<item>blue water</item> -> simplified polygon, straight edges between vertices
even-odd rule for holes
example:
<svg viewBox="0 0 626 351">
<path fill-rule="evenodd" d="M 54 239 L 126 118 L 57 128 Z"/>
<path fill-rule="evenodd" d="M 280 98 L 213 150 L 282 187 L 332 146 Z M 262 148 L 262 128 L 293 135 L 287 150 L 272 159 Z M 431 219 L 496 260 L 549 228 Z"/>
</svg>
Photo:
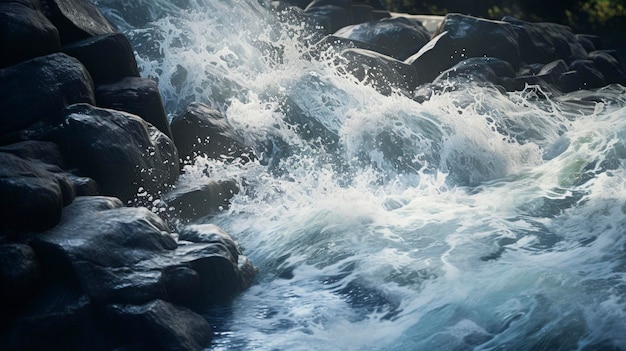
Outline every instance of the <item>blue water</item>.
<svg viewBox="0 0 626 351">
<path fill-rule="evenodd" d="M 300 22 L 279 23 L 254 1 L 235 0 L 177 2 L 100 0 L 99 7 L 131 38 L 143 76 L 157 78 L 170 118 L 192 101 L 204 102 L 223 112 L 240 135 L 260 152 L 272 146 L 259 161 L 245 164 L 198 159 L 194 166 L 187 166 L 181 182 L 196 182 L 206 177 L 237 180 L 242 188 L 229 209 L 210 219 L 236 238 L 259 269 L 258 282 L 229 305 L 206 314 L 216 331 L 213 350 L 626 350 L 626 89 L 622 86 L 557 95 L 532 86 L 521 92 L 502 94 L 493 88 L 465 85 L 420 104 L 399 93 L 384 97 L 366 83 L 343 75 L 331 51 L 323 51 L 319 60 L 306 59 L 309 48 L 301 44 L 315 37 Z M 301 120 L 315 120 L 315 129 L 302 128 Z"/>
</svg>

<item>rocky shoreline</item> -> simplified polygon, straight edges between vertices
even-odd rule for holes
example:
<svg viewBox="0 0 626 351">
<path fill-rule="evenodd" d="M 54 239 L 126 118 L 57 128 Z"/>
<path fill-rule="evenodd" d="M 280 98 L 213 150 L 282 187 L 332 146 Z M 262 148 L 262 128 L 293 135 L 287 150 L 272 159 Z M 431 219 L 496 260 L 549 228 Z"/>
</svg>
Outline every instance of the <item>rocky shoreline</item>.
<svg viewBox="0 0 626 351">
<path fill-rule="evenodd" d="M 239 139 L 222 113 L 202 103 L 193 103 L 169 122 L 155 81 L 141 76 L 130 44 L 89 0 L 0 0 L 0 212 L 0 302 L 4 311 L 0 320 L 0 349 L 12 350 L 67 349 L 108 349 L 195 350 L 211 345 L 211 327 L 201 314 L 209 306 L 225 303 L 253 284 L 256 270 L 230 235 L 212 224 L 194 224 L 195 220 L 226 208 L 240 185 L 233 179 L 212 179 L 192 187 L 177 183 L 183 166 L 199 155 L 236 162 L 273 162 Z M 382 95 L 401 93 L 417 101 L 427 100 L 433 93 L 455 88 L 451 83 L 493 85 L 494 93 L 521 90 L 535 84 L 553 95 L 614 84 L 626 85 L 626 75 L 613 50 L 600 50 L 596 37 L 572 33 L 568 27 L 550 23 L 530 23 L 511 18 L 495 21 L 458 14 L 443 17 L 394 14 L 351 0 L 274 2 L 269 5 L 283 21 L 305 21 L 317 30 L 311 53 L 333 50 L 340 70 L 370 84 Z M 287 116 L 301 133 L 322 128 L 302 116 Z"/>
</svg>

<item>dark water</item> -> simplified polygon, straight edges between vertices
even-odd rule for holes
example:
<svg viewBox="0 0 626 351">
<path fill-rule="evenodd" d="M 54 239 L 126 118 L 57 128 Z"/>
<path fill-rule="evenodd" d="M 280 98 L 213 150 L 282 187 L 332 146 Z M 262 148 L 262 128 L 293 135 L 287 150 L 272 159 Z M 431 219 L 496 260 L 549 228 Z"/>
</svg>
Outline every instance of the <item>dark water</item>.
<svg viewBox="0 0 626 351">
<path fill-rule="evenodd" d="M 228 312 L 211 317 L 218 333 L 212 350 L 626 350 L 626 92 L 621 86 L 559 96 L 531 87 L 522 92 L 502 94 L 493 89 L 467 85 L 419 104 L 399 94 L 384 97 L 366 84 L 341 75 L 330 51 L 313 61 L 301 58 L 307 49 L 301 43 L 310 36 L 300 24 L 280 25 L 255 2 L 225 0 L 180 2 L 99 0 L 100 7 L 132 40 L 143 75 L 157 78 L 169 114 L 174 115 L 190 101 L 202 101 L 222 111 L 245 140 L 259 149 L 272 143 L 271 161 L 240 165 L 200 159 L 181 179 L 193 183 L 206 176 L 237 179 L 244 188 L 227 211 L 212 220 L 240 241 L 245 252 L 260 269 L 258 283 L 235 300 Z M 314 128 L 294 128 L 302 119 L 315 121 Z"/>
</svg>

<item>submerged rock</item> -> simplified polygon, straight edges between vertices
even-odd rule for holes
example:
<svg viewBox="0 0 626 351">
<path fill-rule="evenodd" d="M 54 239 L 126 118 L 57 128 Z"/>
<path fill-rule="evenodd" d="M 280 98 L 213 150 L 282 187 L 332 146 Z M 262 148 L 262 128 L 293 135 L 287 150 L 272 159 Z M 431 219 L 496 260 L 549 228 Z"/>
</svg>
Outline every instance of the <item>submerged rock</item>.
<svg viewBox="0 0 626 351">
<path fill-rule="evenodd" d="M 360 81 L 372 86 L 383 95 L 390 95 L 393 88 L 407 92 L 412 90 L 417 84 L 418 77 L 417 72 L 414 67 L 396 59 L 377 52 L 361 49 L 346 49 L 339 55 L 346 59 L 341 68 L 355 77 Z"/>
<path fill-rule="evenodd" d="M 223 160 L 230 160 L 237 159 L 245 161 L 255 158 L 253 150 L 243 142 L 242 137 L 238 135 L 223 114 L 202 103 L 192 103 L 181 113 L 172 119 L 170 126 L 175 144 L 182 163 L 192 163 L 197 156 L 205 156 L 212 159 Z"/>
<path fill-rule="evenodd" d="M 378 21 L 372 21 L 344 27 L 333 34 L 336 36 L 362 42 L 373 45 L 380 48 L 378 52 L 402 61 L 408 58 L 419 51 L 430 39 L 430 35 L 418 20 L 401 17 L 383 19 Z"/>
<path fill-rule="evenodd" d="M 228 208 L 232 197 L 239 192 L 239 188 L 237 184 L 234 180 L 208 180 L 199 184 L 178 186 L 173 190 L 165 194 L 161 199 L 165 204 L 173 217 L 185 220 L 191 220 L 200 218 L 208 215 L 217 213 Z"/>
</svg>

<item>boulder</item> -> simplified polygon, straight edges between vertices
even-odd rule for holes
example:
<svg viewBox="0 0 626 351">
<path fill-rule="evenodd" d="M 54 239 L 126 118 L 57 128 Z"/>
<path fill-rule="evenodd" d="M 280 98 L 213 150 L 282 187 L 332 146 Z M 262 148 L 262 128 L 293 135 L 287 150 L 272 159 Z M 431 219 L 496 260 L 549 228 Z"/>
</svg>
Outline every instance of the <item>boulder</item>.
<svg viewBox="0 0 626 351">
<path fill-rule="evenodd" d="M 559 84 L 561 75 L 570 70 L 564 60 L 556 60 L 545 65 L 540 65 L 542 66 L 536 73 L 534 70 L 530 70 L 527 74 L 519 75 L 513 78 L 500 79 L 501 84 L 505 87 L 507 91 L 521 91 L 528 85 L 542 85 L 544 88 L 549 89 L 556 87 L 560 89 Z"/>
<path fill-rule="evenodd" d="M 225 301 L 251 284 L 256 270 L 245 256 L 240 255 L 237 244 L 225 237 L 220 241 L 216 240 L 196 243 L 184 242 L 178 245 L 168 231 L 167 225 L 156 215 L 145 208 L 124 208 L 118 199 L 105 197 L 80 197 L 64 209 L 62 219 L 58 226 L 35 237 L 32 245 L 42 265 L 48 267 L 49 274 L 55 281 L 64 281 L 70 285 L 79 287 L 98 305 L 111 303 L 142 304 L 156 299 L 160 299 L 199 309 L 203 306 Z"/>
<path fill-rule="evenodd" d="M 61 44 L 63 45 L 93 36 L 115 33 L 115 29 L 111 23 L 107 20 L 96 6 L 88 0 L 40 0 L 47 16 L 59 31 Z"/>
<path fill-rule="evenodd" d="M 176 219 L 192 220 L 196 219 L 220 212 L 228 208 L 232 197 L 240 191 L 235 181 L 231 180 L 220 181 L 210 180 L 198 184 L 178 186 L 173 190 L 165 194 L 161 199 Z"/>
<path fill-rule="evenodd" d="M 35 58 L 0 70 L 0 132 L 0 136 L 22 129 L 39 120 L 47 117 L 61 110 L 69 104 L 84 102 L 89 103 L 95 103 L 92 80 L 88 72 L 78 60 L 62 53 L 56 53 L 49 55 Z"/>
<path fill-rule="evenodd" d="M 4 329 L 12 318 L 17 314 L 20 309 L 34 294 L 37 290 L 42 278 L 41 269 L 39 264 L 31 247 L 25 244 L 13 243 L 0 244 L 0 307 L 3 312 L 0 318 L 0 330 Z"/>
<path fill-rule="evenodd" d="M 118 199 L 106 197 L 80 197 L 64 209 L 61 221 L 57 226 L 35 237 L 32 244 L 43 265 L 48 267 L 49 274 L 55 281 L 65 281 L 82 288 L 93 301 L 100 303 L 112 302 L 141 303 L 157 298 L 166 298 L 166 293 L 160 281 L 161 275 L 159 271 L 136 271 L 132 267 L 142 260 L 152 259 L 156 254 L 175 249 L 177 245 L 166 224 L 156 215 L 144 208 L 124 208 Z"/>
<path fill-rule="evenodd" d="M 202 103 L 192 103 L 180 114 L 173 118 L 170 125 L 174 141 L 181 161 L 186 163 L 193 162 L 196 156 L 205 156 L 209 158 L 221 160 L 222 159 L 230 160 L 237 159 L 244 161 L 255 158 L 253 151 L 243 142 L 243 138 L 237 134 L 226 118 L 219 112 Z"/>
<path fill-rule="evenodd" d="M 27 307 L 23 313 L 15 319 L 4 338 L 0 340 L 0 348 L 6 350 L 86 350 L 103 351 L 113 349 L 110 338 L 105 338 L 96 323 L 92 312 L 93 306 L 88 297 L 79 291 L 62 285 L 54 285 L 44 289 Z"/>
<path fill-rule="evenodd" d="M 0 235 L 13 235 L 25 231 L 39 231 L 47 229 L 57 224 L 60 219 L 62 207 L 73 201 L 76 192 L 71 179 L 59 167 L 36 160 L 22 158 L 10 153 L 0 152 L 0 211 L 4 217 L 0 224 Z"/>
<path fill-rule="evenodd" d="M 465 59 L 475 57 L 493 57 L 508 62 L 516 71 L 520 65 L 520 51 L 517 40 L 517 35 L 511 24 L 500 21 L 494 21 L 458 14 L 447 14 L 434 38 L 419 51 L 405 61 L 414 66 L 417 70 L 420 84 L 430 82 L 444 71 L 452 67 Z"/>
<path fill-rule="evenodd" d="M 111 325 L 114 325 L 121 339 L 125 341 L 128 349 L 143 350 L 185 351 L 202 350 L 210 345 L 212 338 L 212 329 L 206 320 L 201 316 L 185 308 L 175 306 L 162 300 L 156 300 L 140 305 L 134 305 L 114 304 L 106 307 L 106 314 Z"/>
<path fill-rule="evenodd" d="M 380 48 L 380 53 L 403 61 L 419 51 L 430 39 L 430 35 L 427 30 L 423 27 L 419 21 L 413 19 L 401 17 L 383 19 L 378 21 L 372 21 L 344 27 L 334 33 L 335 36 L 358 41 L 373 45 Z"/>
<path fill-rule="evenodd" d="M 65 162 L 60 150 L 56 144 L 52 142 L 31 140 L 29 140 L 3 146 L 0 146 L 0 153 L 9 153 L 14 155 L 23 159 L 28 159 L 37 160 L 48 164 L 57 166 L 60 168 L 65 168 Z"/>
<path fill-rule="evenodd" d="M 185 261 L 189 263 L 193 269 L 199 272 L 204 294 L 208 296 L 211 301 L 226 301 L 241 291 L 251 286 L 258 271 L 243 253 L 237 242 L 229 235 L 220 228 L 212 224 L 194 224 L 179 228 L 179 238 L 181 245 L 175 253 Z M 191 260 L 193 252 L 198 252 L 198 258 Z M 188 241 L 196 244 L 182 245 L 183 241 Z"/>
<path fill-rule="evenodd" d="M 341 28 L 351 24 L 351 1 L 341 0 L 337 1 L 329 0 L 314 0 L 307 6 L 303 12 L 303 15 L 309 18 L 316 20 L 318 24 L 323 26 L 328 34 L 335 32 Z"/>
<path fill-rule="evenodd" d="M 0 67 L 8 66 L 40 56 L 46 55 L 60 51 L 60 44 L 58 31 L 46 17 L 39 11 L 20 3 L 14 2 L 7 2 L 5 3 L 0 3 Z"/>
<path fill-rule="evenodd" d="M 626 86 L 626 73 L 618 60 L 613 56 L 611 51 L 601 50 L 589 52 L 588 59 L 593 61 L 595 66 L 605 78 L 607 84 L 620 84 Z"/>
<path fill-rule="evenodd" d="M 78 170 L 79 174 L 95 180 L 102 194 L 118 197 L 124 201 L 132 200 L 141 188 L 153 195 L 168 188 L 178 179 L 179 170 L 176 149 L 170 139 L 154 127 L 135 115 L 120 111 L 99 108 L 86 104 L 76 104 L 69 107 L 56 116 L 21 133 L 21 138 L 52 141 L 59 145 L 67 162 Z"/>
<path fill-rule="evenodd" d="M 154 126 L 171 139 L 172 135 L 159 90 L 156 82 L 152 79 L 136 77 L 127 77 L 117 82 L 109 84 L 97 85 L 95 93 L 98 106 L 127 112 L 131 113 L 140 117 Z"/>
<path fill-rule="evenodd" d="M 436 83 L 448 80 L 453 80 L 467 82 L 501 84 L 501 78 L 511 78 L 515 76 L 515 72 L 508 62 L 492 57 L 474 57 L 460 62 L 452 68 L 445 71 L 433 81 Z"/>
<path fill-rule="evenodd" d="M 508 16 L 503 18 L 503 21 L 511 24 L 513 30 L 517 33 L 519 44 L 519 52 L 521 61 L 527 63 L 548 63 L 562 58 L 568 64 L 577 59 L 584 59 L 587 53 L 584 47 L 577 39 L 570 28 L 566 26 L 554 23 L 530 23 Z"/>
<path fill-rule="evenodd" d="M 390 95 L 395 90 L 409 92 L 417 85 L 417 72 L 414 67 L 396 59 L 377 52 L 361 49 L 347 49 L 340 53 L 345 60 L 340 69 L 352 75 L 366 84 L 370 85 L 383 95 Z"/>
<path fill-rule="evenodd" d="M 86 67 L 90 74 L 95 85 L 116 82 L 126 77 L 139 77 L 139 72 L 132 48 L 126 36 L 120 33 L 115 33 L 91 37 L 63 46 L 63 51 L 69 55 L 75 57 Z"/>
<path fill-rule="evenodd" d="M 593 89 L 602 87 L 606 85 L 604 76 L 596 66 L 593 60 L 575 60 L 568 66 L 569 70 L 579 72 L 580 76 L 582 80 L 582 85 L 578 87 L 581 89 Z"/>
</svg>

